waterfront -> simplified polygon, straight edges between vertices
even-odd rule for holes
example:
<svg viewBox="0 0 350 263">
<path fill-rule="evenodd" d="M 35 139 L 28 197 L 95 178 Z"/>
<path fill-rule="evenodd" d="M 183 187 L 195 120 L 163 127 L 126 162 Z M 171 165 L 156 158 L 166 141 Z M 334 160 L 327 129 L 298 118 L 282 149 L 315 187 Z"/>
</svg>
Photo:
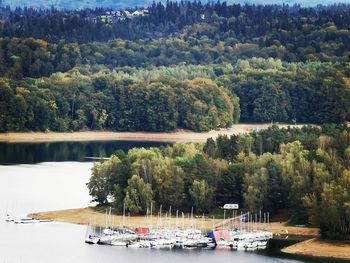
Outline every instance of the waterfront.
<svg viewBox="0 0 350 263">
<path fill-rule="evenodd" d="M 150 262 L 154 263 L 166 261 L 171 263 L 180 261 L 191 262 L 210 262 L 214 260 L 222 262 L 250 262 L 254 263 L 271 262 L 287 263 L 292 262 L 314 262 L 316 261 L 287 259 L 267 252 L 254 252 L 250 253 L 226 250 L 188 250 L 176 251 L 141 249 L 129 249 L 106 246 L 92 246 L 84 243 L 86 226 L 63 223 L 49 223 L 22 225 L 7 223 L 1 218 L 0 223 L 0 258 L 1 262 L 13 263 L 22 262 L 30 263 L 63 262 L 71 262 L 82 263 L 127 261 L 132 262 Z M 84 207 L 89 203 L 90 199 L 85 183 L 89 180 L 92 162 L 76 162 L 66 161 L 64 162 L 48 162 L 35 164 L 7 165 L 0 165 L 0 214 L 3 218 L 7 210 L 15 215 L 22 215 L 32 212 L 55 210 Z M 316 262 L 331 262 L 328 260 L 322 260 Z"/>
</svg>

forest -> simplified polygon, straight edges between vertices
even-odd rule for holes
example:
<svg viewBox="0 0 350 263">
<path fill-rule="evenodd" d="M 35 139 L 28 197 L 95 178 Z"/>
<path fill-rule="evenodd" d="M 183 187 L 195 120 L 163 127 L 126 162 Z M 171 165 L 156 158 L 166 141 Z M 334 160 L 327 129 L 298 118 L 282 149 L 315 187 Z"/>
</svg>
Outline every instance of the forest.
<svg viewBox="0 0 350 263">
<path fill-rule="evenodd" d="M 252 122 L 323 123 L 343 123 L 350 120 L 350 69 L 349 65 L 350 35 L 350 5 L 307 7 L 282 5 L 246 5 L 221 3 L 169 2 L 165 4 L 154 3 L 148 7 L 148 15 L 108 21 L 92 20 L 111 11 L 104 9 L 67 10 L 0 7 L 0 131 L 69 131 L 102 129 L 124 131 L 172 131 L 178 129 L 201 131 L 228 127 L 237 122 Z"/>
<path fill-rule="evenodd" d="M 326 125 L 322 126 L 305 126 L 301 128 L 292 128 L 280 129 L 273 125 L 269 129 L 238 136 L 220 136 L 215 140 L 209 138 L 205 144 L 182 143 L 156 148 L 135 148 L 126 153 L 118 151 L 107 161 L 94 164 L 91 178 L 88 184 L 90 195 L 101 205 L 112 204 L 118 213 L 122 213 L 124 203 L 127 210 L 133 214 L 145 214 L 152 201 L 155 209 L 162 205 L 164 209 L 172 208 L 187 212 L 194 206 L 196 213 L 213 213 L 216 208 L 228 203 L 238 203 L 243 210 L 257 213 L 261 211 L 270 211 L 272 215 L 282 210 L 288 210 L 300 222 L 308 222 L 320 227 L 322 233 L 328 237 L 350 239 L 350 128 L 344 125 Z"/>
<path fill-rule="evenodd" d="M 41 0 L 1 0 L 0 5 L 3 4 L 4 6 L 8 5 L 13 8 L 21 6 L 29 6 L 39 8 L 51 8 L 53 4 L 56 7 L 54 8 L 71 10 L 80 9 L 101 7 L 117 9 L 122 8 L 131 8 L 137 6 L 147 6 L 153 2 L 152 0 L 120 0 L 116 1 L 110 0 L 83 0 L 71 2 L 64 0 L 55 0 L 51 1 Z M 243 4 L 247 3 L 252 4 L 283 4 L 284 1 L 278 0 L 229 0 L 228 3 L 238 3 Z M 288 0 L 288 4 L 299 4 L 303 6 L 315 6 L 319 4 L 319 2 L 315 0 Z M 338 3 L 338 0 L 324 0 L 322 3 L 325 5 Z M 202 3 L 210 2 L 212 1 L 207 0 L 202 1 Z M 167 1 L 161 1 L 164 3 Z"/>
<path fill-rule="evenodd" d="M 108 68 L 78 67 L 64 73 L 54 73 L 50 77 L 35 79 L 31 78 L 17 79 L 0 78 L 0 131 L 73 131 L 84 130 L 151 131 L 172 131 L 178 129 L 201 131 L 228 127 L 240 121 L 249 122 L 325 123 L 342 123 L 349 119 L 350 109 L 349 67 L 344 68 L 330 63 L 311 62 L 307 63 L 288 63 L 272 59 L 253 58 L 245 60 L 240 60 L 235 64 L 182 65 L 165 67 L 139 68 L 129 67 L 115 68 L 111 72 Z"/>
</svg>

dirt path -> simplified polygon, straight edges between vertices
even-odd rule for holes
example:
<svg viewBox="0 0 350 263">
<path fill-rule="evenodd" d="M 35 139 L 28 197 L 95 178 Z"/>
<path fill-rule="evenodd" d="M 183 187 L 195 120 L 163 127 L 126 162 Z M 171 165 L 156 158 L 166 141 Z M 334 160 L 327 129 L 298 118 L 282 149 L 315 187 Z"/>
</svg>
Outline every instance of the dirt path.
<svg viewBox="0 0 350 263">
<path fill-rule="evenodd" d="M 220 134 L 225 134 L 229 135 L 236 134 L 248 133 L 254 130 L 264 129 L 268 128 L 271 124 L 236 124 L 230 128 L 197 133 L 192 131 L 184 131 L 180 130 L 175 132 L 166 133 L 148 132 L 118 132 L 100 131 L 68 132 L 63 133 L 51 132 L 39 132 L 17 133 L 0 133 L 0 142 L 44 142 L 67 141 L 110 141 L 114 140 L 139 141 L 175 142 L 204 142 L 210 137 L 215 138 Z M 289 126 L 298 127 L 302 127 L 302 125 L 294 125 L 282 124 L 278 127 L 285 127 Z"/>
</svg>

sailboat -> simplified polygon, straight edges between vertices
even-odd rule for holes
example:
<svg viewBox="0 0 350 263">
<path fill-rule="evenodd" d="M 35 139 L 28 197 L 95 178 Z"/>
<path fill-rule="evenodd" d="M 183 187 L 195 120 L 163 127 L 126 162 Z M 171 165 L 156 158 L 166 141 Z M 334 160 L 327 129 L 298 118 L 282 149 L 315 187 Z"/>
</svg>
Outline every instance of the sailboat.
<svg viewBox="0 0 350 263">
<path fill-rule="evenodd" d="M 5 219 L 6 222 L 13 222 L 14 220 L 7 212 Z"/>
<path fill-rule="evenodd" d="M 93 226 L 91 224 L 91 219 L 87 227 L 85 238 L 85 243 L 90 244 L 97 244 L 99 241 L 100 240 L 98 236 L 95 235 L 95 230 Z"/>
</svg>

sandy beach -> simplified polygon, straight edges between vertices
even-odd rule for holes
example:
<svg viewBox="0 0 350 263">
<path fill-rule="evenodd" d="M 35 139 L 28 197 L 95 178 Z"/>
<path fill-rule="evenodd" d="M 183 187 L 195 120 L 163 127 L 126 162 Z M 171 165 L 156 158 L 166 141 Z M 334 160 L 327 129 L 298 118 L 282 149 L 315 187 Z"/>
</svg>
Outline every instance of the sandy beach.
<svg viewBox="0 0 350 263">
<path fill-rule="evenodd" d="M 81 208 L 65 210 L 43 212 L 32 214 L 31 216 L 41 219 L 50 219 L 56 221 L 80 224 L 88 224 L 90 219 L 94 221 L 97 226 L 105 226 L 105 214 L 95 210 L 95 209 L 89 207 L 85 208 Z M 277 235 L 287 235 L 312 236 L 316 237 L 320 233 L 318 228 L 295 227 L 284 225 L 288 222 L 273 222 L 267 226 L 261 223 L 261 228 L 267 229 Z M 136 227 L 145 226 L 149 220 L 144 216 L 133 216 L 129 217 L 126 217 L 126 225 L 130 227 Z M 203 221 L 204 227 L 208 230 L 213 230 L 213 225 L 218 225 L 223 219 L 219 219 L 205 218 Z M 118 227 L 122 222 L 122 216 L 114 215 L 112 221 L 114 226 Z M 192 221 L 186 213 L 184 221 L 186 227 L 191 227 Z M 202 218 L 200 217 L 194 219 L 194 224 L 200 229 L 202 222 Z M 175 214 L 171 219 L 167 219 L 172 225 L 176 224 Z M 157 220 L 157 216 L 153 216 L 153 226 L 156 226 Z M 182 224 L 182 218 L 179 218 L 179 224 Z M 164 216 L 163 218 L 163 224 L 164 222 Z"/>
<path fill-rule="evenodd" d="M 105 213 L 99 212 L 93 209 L 88 207 L 89 208 L 83 208 L 64 210 L 44 212 L 37 213 L 31 214 L 31 216 L 40 219 L 48 219 L 61 222 L 65 222 L 70 223 L 87 225 L 91 220 L 95 226 L 101 227 L 105 227 L 106 218 Z M 125 226 L 132 228 L 141 227 L 148 227 L 151 223 L 154 228 L 158 225 L 176 225 L 176 218 L 174 214 L 170 220 L 169 216 L 166 220 L 165 218 L 165 213 L 162 217 L 161 221 L 157 219 L 157 215 L 153 215 L 151 222 L 150 216 L 147 220 L 146 216 L 125 216 L 125 221 L 123 221 L 123 216 L 117 215 L 112 215 L 112 227 L 118 227 L 123 225 L 123 222 L 125 222 Z M 213 227 L 213 222 L 214 225 L 221 221 L 220 219 L 215 219 L 214 222 L 212 218 L 195 218 L 193 221 L 190 219 L 188 214 L 186 214 L 183 221 L 180 214 L 177 222 L 179 226 L 182 226 L 183 222 L 185 227 L 191 227 L 193 223 L 196 227 L 201 228 L 203 222 L 203 228 L 210 231 Z"/>
<path fill-rule="evenodd" d="M 342 241 L 329 241 L 317 238 L 313 238 L 282 249 L 282 252 L 290 254 L 321 257 L 333 258 L 350 260 L 350 241 L 346 242 Z"/>
<path fill-rule="evenodd" d="M 65 132 L 64 133 L 52 132 L 22 132 L 16 133 L 12 132 L 8 133 L 0 133 L 0 142 L 18 143 L 19 142 L 47 142 L 70 141 L 117 141 L 121 140 L 130 141 L 146 141 L 153 142 L 151 141 L 164 142 L 204 142 L 209 138 L 215 138 L 219 135 L 227 135 L 248 133 L 257 130 L 268 128 L 271 124 L 237 124 L 228 129 L 223 129 L 206 132 L 198 132 L 178 130 L 180 131 L 165 133 L 167 132 L 122 132 L 100 131 Z M 279 127 L 301 127 L 304 125 L 298 125 L 280 124 Z"/>
</svg>

